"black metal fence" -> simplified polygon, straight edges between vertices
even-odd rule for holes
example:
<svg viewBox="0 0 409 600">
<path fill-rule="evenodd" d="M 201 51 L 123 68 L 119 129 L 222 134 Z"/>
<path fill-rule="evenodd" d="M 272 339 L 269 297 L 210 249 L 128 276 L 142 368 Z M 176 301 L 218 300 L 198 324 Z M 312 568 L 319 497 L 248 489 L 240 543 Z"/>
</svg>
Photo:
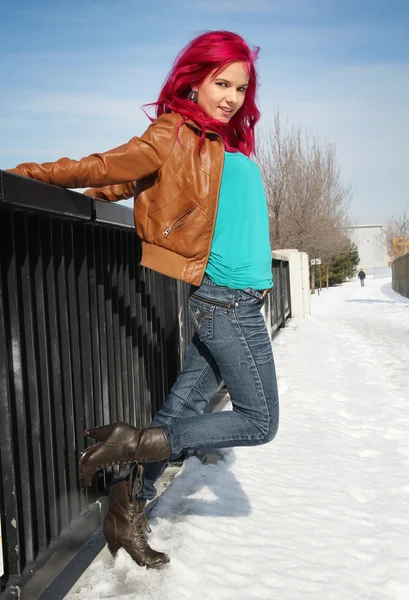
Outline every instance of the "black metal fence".
<svg viewBox="0 0 409 600">
<path fill-rule="evenodd" d="M 266 297 L 265 308 L 265 315 L 267 324 L 271 329 L 273 337 L 279 328 L 285 326 L 285 320 L 289 317 L 291 312 L 290 290 L 289 264 L 288 260 L 280 260 L 273 258 L 273 276 L 274 286 L 270 294 Z"/>
<path fill-rule="evenodd" d="M 96 201 L 77 193 L 0 172 L 0 423 L 0 508 L 3 564 L 0 568 L 1 579 L 0 598 L 35 599 L 101 522 L 101 505 L 96 501 L 103 493 L 112 471 L 101 472 L 88 492 L 81 492 L 78 486 L 76 468 L 78 456 L 84 448 L 85 427 L 121 420 L 144 427 L 162 403 L 175 379 L 191 335 L 187 309 L 188 286 L 139 266 L 140 246 L 134 230 L 132 211 L 124 207 Z M 267 315 L 273 330 L 283 324 L 290 311 L 288 262 L 273 261 L 275 287 L 267 302 Z"/>
</svg>

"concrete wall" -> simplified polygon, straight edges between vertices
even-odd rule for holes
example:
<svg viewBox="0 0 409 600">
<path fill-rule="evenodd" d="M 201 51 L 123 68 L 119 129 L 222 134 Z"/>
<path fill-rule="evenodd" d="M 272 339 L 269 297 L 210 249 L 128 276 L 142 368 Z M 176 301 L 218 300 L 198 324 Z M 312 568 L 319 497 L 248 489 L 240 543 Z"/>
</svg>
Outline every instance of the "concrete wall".
<svg viewBox="0 0 409 600">
<path fill-rule="evenodd" d="M 277 258 L 284 257 L 289 259 L 290 279 L 291 311 L 291 317 L 302 317 L 311 314 L 311 298 L 309 282 L 309 262 L 308 255 L 295 249 L 281 249 L 273 252 L 273 256 Z"/>
<path fill-rule="evenodd" d="M 362 226 L 351 227 L 352 238 L 357 246 L 360 258 L 359 268 L 363 268 L 366 272 L 369 269 L 388 267 L 388 256 L 385 248 L 382 243 L 383 227 L 382 225 L 362 225 Z"/>
</svg>

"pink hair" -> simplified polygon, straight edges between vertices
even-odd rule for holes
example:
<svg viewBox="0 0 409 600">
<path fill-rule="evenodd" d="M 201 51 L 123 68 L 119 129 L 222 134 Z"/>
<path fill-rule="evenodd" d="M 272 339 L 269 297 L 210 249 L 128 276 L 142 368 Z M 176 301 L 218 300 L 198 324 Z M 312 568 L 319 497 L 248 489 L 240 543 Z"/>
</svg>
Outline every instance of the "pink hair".
<svg viewBox="0 0 409 600">
<path fill-rule="evenodd" d="M 248 156 L 255 153 L 254 128 L 260 116 L 256 103 L 257 73 L 254 64 L 260 49 L 257 47 L 251 50 L 242 37 L 234 33 L 226 31 L 212 31 L 200 35 L 191 41 L 178 55 L 160 93 L 157 101 L 150 106 L 156 106 L 156 116 L 172 112 L 180 113 L 184 119 L 189 119 L 195 122 L 202 130 L 200 145 L 203 144 L 206 129 L 216 132 L 223 138 L 226 149 L 232 151 L 240 151 Z M 214 70 L 216 74 L 234 62 L 246 62 L 249 74 L 249 82 L 243 105 L 227 124 L 208 117 L 198 105 L 186 98 L 193 86 L 199 86 Z"/>
</svg>

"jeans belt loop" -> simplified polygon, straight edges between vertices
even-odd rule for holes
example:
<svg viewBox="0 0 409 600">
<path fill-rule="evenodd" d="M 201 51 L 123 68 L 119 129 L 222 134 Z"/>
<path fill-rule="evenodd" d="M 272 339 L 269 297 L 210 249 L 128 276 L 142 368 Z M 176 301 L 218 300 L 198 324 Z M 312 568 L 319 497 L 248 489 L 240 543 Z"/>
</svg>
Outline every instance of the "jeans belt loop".
<svg viewBox="0 0 409 600">
<path fill-rule="evenodd" d="M 262 293 L 260 300 L 264 299 L 266 295 L 270 292 L 271 292 L 272 288 L 267 288 L 263 290 Z"/>
</svg>

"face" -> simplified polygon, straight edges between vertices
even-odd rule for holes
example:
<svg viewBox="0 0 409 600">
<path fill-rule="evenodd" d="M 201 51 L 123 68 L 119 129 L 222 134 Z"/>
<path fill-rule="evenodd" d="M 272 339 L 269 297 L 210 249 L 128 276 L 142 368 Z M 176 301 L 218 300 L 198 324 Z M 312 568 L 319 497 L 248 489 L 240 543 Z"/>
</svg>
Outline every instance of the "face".
<svg viewBox="0 0 409 600">
<path fill-rule="evenodd" d="M 236 62 L 231 64 L 215 76 L 215 70 L 208 76 L 201 85 L 191 88 L 198 91 L 198 104 L 202 109 L 206 115 L 216 120 L 227 123 L 238 111 L 244 103 L 245 95 L 249 80 L 249 76 L 246 68 L 246 64 L 241 62 Z"/>
</svg>

